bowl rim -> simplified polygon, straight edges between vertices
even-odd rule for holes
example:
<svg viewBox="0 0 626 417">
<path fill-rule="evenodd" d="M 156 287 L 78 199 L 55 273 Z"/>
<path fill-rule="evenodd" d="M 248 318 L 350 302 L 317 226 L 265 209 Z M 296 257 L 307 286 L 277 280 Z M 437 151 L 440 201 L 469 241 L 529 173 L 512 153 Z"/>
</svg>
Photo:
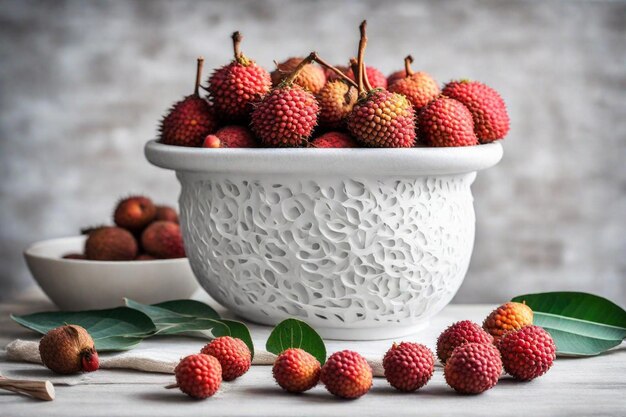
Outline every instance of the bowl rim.
<svg viewBox="0 0 626 417">
<path fill-rule="evenodd" d="M 33 253 L 33 251 L 45 246 L 67 242 L 68 243 L 72 242 L 73 243 L 86 240 L 87 236 L 83 235 L 72 236 L 47 239 L 34 242 L 27 246 L 23 251 L 23 257 L 28 258 L 41 259 L 51 261 L 55 261 L 65 263 L 70 263 L 86 265 L 92 265 L 96 266 L 100 265 L 113 265 L 117 266 L 142 265 L 150 264 L 151 265 L 169 263 L 181 263 L 188 262 L 188 258 L 161 259 L 147 260 L 115 261 L 107 261 L 80 259 L 66 259 L 61 257 L 37 254 Z"/>
<path fill-rule="evenodd" d="M 491 167 L 498 163 L 504 154 L 500 141 L 490 143 L 464 147 L 423 147 L 396 149 L 384 148 L 338 148 L 328 149 L 306 148 L 236 148 L 214 149 L 183 147 L 163 144 L 154 139 L 147 142 L 144 148 L 145 155 L 149 162 L 159 167 L 182 172 L 233 174 L 312 174 L 318 176 L 326 176 L 339 175 L 348 176 L 415 175 L 449 175 L 470 173 Z"/>
</svg>

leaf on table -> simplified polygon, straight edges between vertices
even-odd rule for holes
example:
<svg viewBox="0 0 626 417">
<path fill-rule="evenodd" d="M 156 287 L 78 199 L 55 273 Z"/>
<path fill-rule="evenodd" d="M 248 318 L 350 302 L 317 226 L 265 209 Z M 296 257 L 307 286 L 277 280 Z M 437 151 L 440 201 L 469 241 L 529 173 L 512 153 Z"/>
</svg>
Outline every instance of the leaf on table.
<svg viewBox="0 0 626 417">
<path fill-rule="evenodd" d="M 323 340 L 315 330 L 305 322 L 291 318 L 283 321 L 276 326 L 271 333 L 266 343 L 266 350 L 277 355 L 290 348 L 300 348 L 314 356 L 323 365 L 326 359 L 326 348 Z"/>
<path fill-rule="evenodd" d="M 139 311 L 125 307 L 111 309 L 70 312 L 57 311 L 53 312 L 43 312 L 20 316 L 10 315 L 13 320 L 25 327 L 43 334 L 53 329 L 66 324 L 72 324 L 81 326 L 87 330 L 93 339 L 97 350 L 102 351 L 115 351 L 131 349 L 139 343 L 142 339 L 150 336 L 156 332 L 156 328 L 150 317 Z"/>
<path fill-rule="evenodd" d="M 579 292 L 551 292 L 547 293 L 528 294 L 515 297 L 511 301 L 524 302 L 534 311 L 534 324 L 542 327 L 551 334 L 557 347 L 557 354 L 564 356 L 587 356 L 596 355 L 621 344 L 626 335 L 626 311 L 614 303 L 604 298 L 591 294 Z"/>
</svg>

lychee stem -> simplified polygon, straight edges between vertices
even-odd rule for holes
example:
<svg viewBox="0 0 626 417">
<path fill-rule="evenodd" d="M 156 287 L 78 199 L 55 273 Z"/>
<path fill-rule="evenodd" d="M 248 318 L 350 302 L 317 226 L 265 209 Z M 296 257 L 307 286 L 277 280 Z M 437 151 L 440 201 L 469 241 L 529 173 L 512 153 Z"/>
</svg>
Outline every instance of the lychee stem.
<svg viewBox="0 0 626 417">
<path fill-rule="evenodd" d="M 367 91 L 371 91 L 373 88 L 369 81 L 367 74 L 366 68 L 364 64 L 362 64 L 363 69 L 362 67 L 363 79 L 364 85 L 367 90 Z"/>
<path fill-rule="evenodd" d="M 282 84 L 287 85 L 291 85 L 303 69 L 307 65 L 313 62 L 316 54 L 316 52 L 311 52 L 307 57 L 303 59 L 291 73 L 284 80 Z"/>
<path fill-rule="evenodd" d="M 318 54 L 314 52 L 314 60 L 324 67 L 334 72 L 335 73 L 342 79 L 350 85 L 351 85 L 358 88 L 358 84 L 353 80 L 351 79 L 339 69 L 329 64 L 321 58 Z"/>
<path fill-rule="evenodd" d="M 407 55 L 404 60 L 406 77 L 408 77 L 414 74 L 414 72 L 411 68 L 410 66 L 413 62 L 413 58 L 411 55 Z"/>
<path fill-rule="evenodd" d="M 358 76 L 359 70 L 358 63 L 356 58 L 352 57 L 349 62 L 351 68 L 353 73 L 357 79 L 358 82 Z M 357 84 L 357 88 L 358 90 L 358 86 Z"/>
<path fill-rule="evenodd" d="M 359 26 L 360 32 L 360 38 L 359 42 L 357 59 L 358 67 L 358 71 L 357 78 L 358 88 L 359 94 L 364 94 L 365 92 L 363 72 L 364 71 L 363 64 L 364 55 L 366 44 L 367 44 L 366 27 L 367 23 L 365 19 Z"/>
<path fill-rule="evenodd" d="M 201 80 L 204 58 L 202 57 L 198 57 L 197 60 L 197 68 L 195 84 L 194 91 L 194 95 L 198 97 L 199 97 L 199 91 Z"/>
<path fill-rule="evenodd" d="M 235 60 L 239 60 L 242 54 L 240 49 L 240 45 L 243 38 L 239 31 L 235 31 L 232 35 L 231 37 L 233 42 L 233 46 L 234 56 Z"/>
</svg>

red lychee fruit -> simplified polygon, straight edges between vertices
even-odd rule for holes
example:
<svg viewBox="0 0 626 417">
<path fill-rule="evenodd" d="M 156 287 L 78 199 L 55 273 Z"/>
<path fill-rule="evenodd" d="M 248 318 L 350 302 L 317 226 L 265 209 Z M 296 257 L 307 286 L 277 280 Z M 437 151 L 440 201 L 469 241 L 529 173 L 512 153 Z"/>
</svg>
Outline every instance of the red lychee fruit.
<svg viewBox="0 0 626 417">
<path fill-rule="evenodd" d="M 363 21 L 360 27 L 361 39 L 359 43 L 358 64 L 358 83 L 360 97 L 347 119 L 347 127 L 352 136 L 367 147 L 388 147 L 392 148 L 413 147 L 416 138 L 414 109 L 410 102 L 402 95 L 379 89 L 372 89 L 364 70 L 363 57 L 367 40 L 365 32 L 367 22 Z"/>
<path fill-rule="evenodd" d="M 251 104 L 259 101 L 271 89 L 271 81 L 270 74 L 263 68 L 245 56 L 240 50 L 240 44 L 243 36 L 238 32 L 234 32 L 232 36 L 234 53 L 234 60 L 229 64 L 215 70 L 209 79 L 209 93 L 216 111 L 220 118 L 231 121 L 241 121 L 246 120 L 251 109 Z"/>
<path fill-rule="evenodd" d="M 389 91 L 406 96 L 416 110 L 419 110 L 440 94 L 440 90 L 436 81 L 428 74 L 424 72 L 413 72 L 410 66 L 413 59 L 410 55 L 405 58 L 405 71 L 408 75 L 404 78 L 399 79 L 389 86 Z"/>
<path fill-rule="evenodd" d="M 143 232 L 141 236 L 142 246 L 146 253 L 160 259 L 182 258 L 185 257 L 185 253 L 183 240 L 179 225 L 175 223 L 167 221 L 157 221 L 150 224 Z"/>
<path fill-rule="evenodd" d="M 316 386 L 319 380 L 321 371 L 321 366 L 318 360 L 313 356 L 304 350 L 297 348 L 291 348 L 286 350 L 279 355 L 274 363 L 272 371 L 274 378 L 280 387 L 289 392 L 300 393 L 308 390 Z"/>
<path fill-rule="evenodd" d="M 176 223 L 179 223 L 179 219 L 177 211 L 173 208 L 169 206 L 163 205 L 156 205 L 156 212 L 155 221 L 168 221 Z"/>
<path fill-rule="evenodd" d="M 450 357 L 455 348 L 466 343 L 474 343 L 493 344 L 493 337 L 489 334 L 477 324 L 469 320 L 465 320 L 454 323 L 441 333 L 437 341 L 437 356 L 444 365 Z"/>
<path fill-rule="evenodd" d="M 69 253 L 62 256 L 63 259 L 82 260 L 86 260 L 86 256 L 84 254 L 80 253 Z"/>
<path fill-rule="evenodd" d="M 457 347 L 445 365 L 444 372 L 445 379 L 449 386 L 460 393 L 467 394 L 479 394 L 491 388 L 496 385 L 502 372 L 502 362 L 499 351 L 493 344 L 473 343 L 467 343 Z"/>
<path fill-rule="evenodd" d="M 74 374 L 82 371 L 87 372 L 91 372 L 99 369 L 99 358 L 93 340 L 87 331 L 83 327 L 76 325 L 65 325 L 49 331 L 41 340 L 39 344 L 39 351 L 41 359 L 44 365 L 56 373 L 63 374 Z"/>
<path fill-rule="evenodd" d="M 326 82 L 326 76 L 324 70 L 320 67 L 309 62 L 305 65 L 292 82 L 297 85 L 314 94 L 317 94 L 322 89 Z M 289 75 L 290 73 L 294 72 L 299 65 L 303 60 L 303 58 L 297 57 L 293 57 L 277 65 L 277 69 L 271 73 L 272 83 L 274 87 L 278 87 Z"/>
<path fill-rule="evenodd" d="M 231 148 L 254 148 L 258 147 L 258 144 L 252 133 L 247 127 L 233 125 L 221 128 L 214 134 L 219 138 L 222 147 Z"/>
<path fill-rule="evenodd" d="M 427 384 L 434 372 L 434 355 L 426 346 L 416 343 L 403 342 L 398 345 L 394 343 L 384 356 L 383 365 L 385 377 L 390 384 L 398 390 L 408 392 L 417 390 Z"/>
<path fill-rule="evenodd" d="M 90 233 L 85 243 L 85 255 L 88 260 L 111 261 L 127 261 L 132 260 L 136 257 L 138 250 L 137 242 L 133 236 L 128 230 L 117 227 L 101 227 Z"/>
<path fill-rule="evenodd" d="M 135 259 L 135 261 L 146 261 L 154 260 L 158 259 L 148 254 L 142 253 L 143 254 L 139 254 Z"/>
<path fill-rule="evenodd" d="M 388 85 L 387 78 L 382 72 L 374 67 L 366 66 L 365 70 L 366 72 L 367 78 L 372 88 L 374 89 L 378 88 L 387 89 Z M 355 81 L 357 80 L 351 68 L 349 68 L 346 73 L 348 77 Z"/>
<path fill-rule="evenodd" d="M 319 119 L 319 125 L 328 128 L 337 128 L 343 126 L 346 118 L 352 110 L 358 99 L 358 92 L 356 88 L 348 84 L 342 80 L 328 81 L 317 96 L 320 108 Z"/>
<path fill-rule="evenodd" d="M 394 72 L 387 77 L 387 81 L 389 87 L 398 80 L 406 77 L 407 75 L 406 71 L 407 70 L 403 69 Z"/>
<path fill-rule="evenodd" d="M 160 142 L 166 144 L 171 145 L 193 147 L 200 147 L 207 135 L 215 131 L 217 127 L 217 122 L 210 105 L 205 99 L 200 97 L 199 92 L 199 86 L 203 63 L 203 59 L 199 57 L 198 61 L 195 89 L 193 94 L 186 97 L 172 106 L 168 113 L 163 119 L 160 126 Z"/>
<path fill-rule="evenodd" d="M 542 328 L 534 325 L 530 325 L 518 330 L 507 333 L 497 342 L 497 346 L 500 351 L 505 371 L 516 379 L 524 381 L 529 381 L 546 373 L 551 367 L 556 357 L 556 346 L 550 334 Z"/>
<path fill-rule="evenodd" d="M 133 196 L 122 199 L 118 204 L 114 212 L 113 218 L 116 225 L 131 231 L 138 231 L 144 228 L 155 219 L 157 210 L 151 199 L 144 196 Z"/>
<path fill-rule="evenodd" d="M 499 338 L 509 331 L 518 330 L 526 326 L 532 325 L 533 321 L 533 312 L 528 306 L 523 303 L 507 302 L 491 312 L 483 322 L 483 328 L 497 340 Z"/>
<path fill-rule="evenodd" d="M 251 365 L 251 352 L 245 343 L 240 339 L 227 336 L 222 336 L 215 339 L 201 349 L 201 353 L 213 356 L 220 362 L 222 370 L 222 378 L 226 381 L 231 381 L 241 376 L 247 372 Z"/>
<path fill-rule="evenodd" d="M 462 80 L 449 82 L 444 88 L 442 92 L 445 96 L 452 98 L 464 104 L 469 110 L 473 117 L 474 125 L 474 130 L 481 143 L 488 143 L 505 137 L 509 130 L 510 126 L 510 122 L 505 102 L 496 90 L 482 83 L 475 81 Z"/>
<path fill-rule="evenodd" d="M 165 387 L 172 388 L 178 387 L 184 393 L 194 398 L 201 399 L 213 396 L 218 390 L 222 381 L 222 370 L 219 361 L 214 357 L 203 354 L 193 354 L 182 359 L 176 367 L 174 371 L 176 379 L 176 384 Z"/>
<path fill-rule="evenodd" d="M 202 145 L 203 148 L 221 148 L 222 144 L 219 138 L 215 134 L 211 134 L 206 136 Z"/>
<path fill-rule="evenodd" d="M 434 100 L 424 107 L 418 116 L 418 129 L 420 133 L 420 137 L 429 145 L 437 147 L 452 147 L 477 145 L 478 141 L 474 131 L 474 125 L 471 113 L 461 102 L 444 96 L 442 96 Z"/>
<path fill-rule="evenodd" d="M 270 147 L 297 147 L 306 143 L 311 135 L 316 124 L 319 107 L 314 95 L 293 82 L 305 66 L 314 60 L 312 53 L 277 87 L 271 90 L 255 107 L 251 115 L 251 126 L 252 130 L 263 144 Z"/>
<path fill-rule="evenodd" d="M 359 144 L 352 138 L 348 135 L 341 132 L 332 131 L 324 134 L 318 137 L 311 142 L 311 146 L 317 148 L 354 148 L 359 147 Z"/>
<path fill-rule="evenodd" d="M 342 350 L 331 355 L 321 369 L 320 379 L 330 393 L 339 397 L 350 399 L 355 399 L 367 393 L 370 389 L 372 385 L 372 369 L 365 359 L 359 354 L 353 351 L 347 350 Z"/>
</svg>

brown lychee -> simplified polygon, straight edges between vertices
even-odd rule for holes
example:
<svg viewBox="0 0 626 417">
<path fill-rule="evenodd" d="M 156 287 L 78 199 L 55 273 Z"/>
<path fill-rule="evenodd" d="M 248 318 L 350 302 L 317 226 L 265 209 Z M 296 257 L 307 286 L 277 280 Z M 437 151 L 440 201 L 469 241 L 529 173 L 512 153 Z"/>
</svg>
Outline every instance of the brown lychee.
<svg viewBox="0 0 626 417">
<path fill-rule="evenodd" d="M 136 257 L 138 250 L 137 242 L 133 236 L 128 230 L 117 227 L 102 227 L 90 233 L 85 243 L 85 257 L 90 260 L 111 261 L 125 261 L 132 260 Z"/>
<path fill-rule="evenodd" d="M 119 202 L 114 212 L 113 218 L 116 225 L 131 231 L 137 231 L 141 230 L 154 220 L 157 212 L 156 206 L 155 206 L 150 198 L 143 196 L 133 196 L 123 199 Z"/>
<path fill-rule="evenodd" d="M 163 259 L 177 258 L 181 258 L 185 257 L 185 253 L 182 235 L 178 224 L 167 221 L 157 221 L 150 224 L 143 232 L 141 238 L 142 246 L 146 253 L 155 257 Z"/>
<path fill-rule="evenodd" d="M 74 374 L 82 371 L 87 372 L 96 371 L 99 367 L 99 360 L 97 352 L 94 346 L 94 342 L 90 335 L 83 327 L 76 325 L 65 325 L 49 331 L 40 341 L 39 346 L 39 351 L 41 359 L 44 365 L 56 373 L 63 374 Z"/>
<path fill-rule="evenodd" d="M 179 219 L 177 211 L 173 208 L 169 206 L 165 205 L 156 205 L 156 215 L 154 219 L 156 221 L 168 221 L 176 223 L 179 223 Z"/>
<path fill-rule="evenodd" d="M 293 81 L 293 83 L 300 86 L 311 93 L 316 94 L 322 89 L 326 82 L 326 76 L 324 70 L 319 66 L 309 62 L 301 70 Z M 298 66 L 303 60 L 303 58 L 297 57 L 293 57 L 277 65 L 277 69 L 271 73 L 272 83 L 274 87 L 279 86 Z"/>
</svg>

